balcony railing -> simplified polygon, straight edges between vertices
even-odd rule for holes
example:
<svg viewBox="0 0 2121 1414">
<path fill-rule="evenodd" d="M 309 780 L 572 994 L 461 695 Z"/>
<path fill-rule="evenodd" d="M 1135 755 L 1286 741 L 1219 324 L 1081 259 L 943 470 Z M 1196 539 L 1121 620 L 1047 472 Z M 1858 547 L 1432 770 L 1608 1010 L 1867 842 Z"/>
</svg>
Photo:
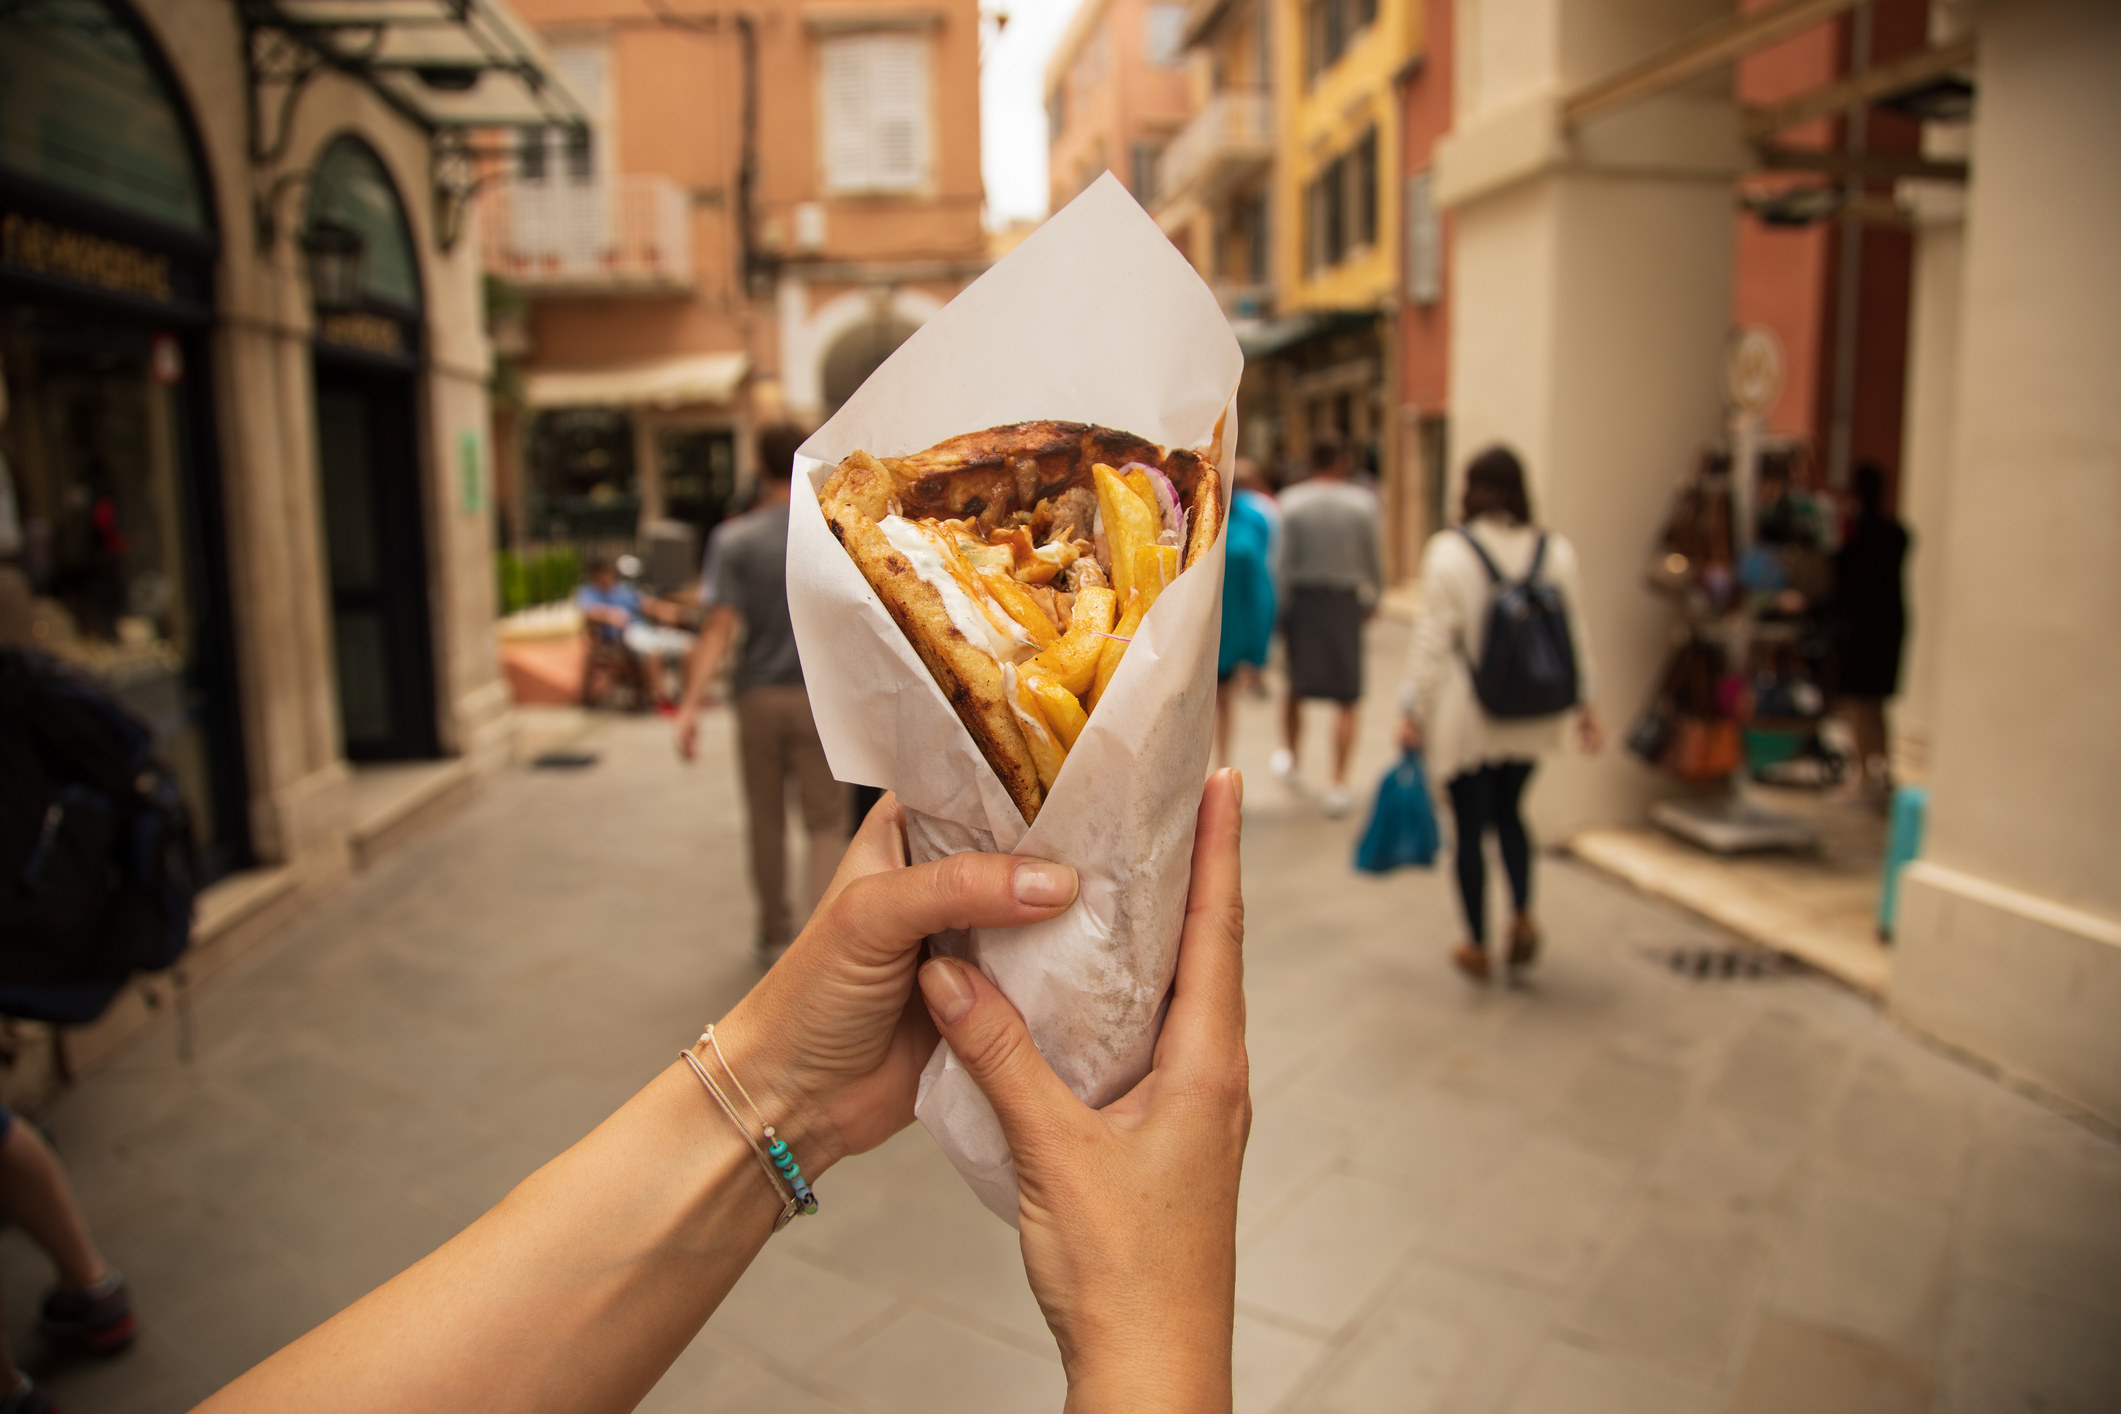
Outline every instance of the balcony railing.
<svg viewBox="0 0 2121 1414">
<path fill-rule="evenodd" d="M 555 173 L 537 182 L 512 177 L 491 193 L 484 226 L 486 268 L 530 292 L 649 293 L 689 290 L 693 281 L 689 193 L 661 175 L 627 174 L 611 178 L 582 180 Z"/>
<path fill-rule="evenodd" d="M 1269 100 L 1264 92 L 1232 89 L 1219 92 L 1160 155 L 1156 185 L 1160 206 L 1168 207 L 1185 200 L 1209 200 L 1263 168 L 1272 160 L 1274 149 Z"/>
</svg>

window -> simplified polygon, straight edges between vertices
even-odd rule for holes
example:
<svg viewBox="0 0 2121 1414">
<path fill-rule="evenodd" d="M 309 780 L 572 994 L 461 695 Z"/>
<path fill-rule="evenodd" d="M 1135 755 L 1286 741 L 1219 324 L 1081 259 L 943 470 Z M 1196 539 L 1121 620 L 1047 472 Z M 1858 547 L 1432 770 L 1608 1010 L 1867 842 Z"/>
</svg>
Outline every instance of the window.
<svg viewBox="0 0 2121 1414">
<path fill-rule="evenodd" d="M 1408 297 L 1416 305 L 1433 306 L 1440 301 L 1442 290 L 1442 244 L 1439 214 L 1434 202 L 1431 172 L 1424 171 L 1408 176 L 1405 188 L 1406 261 L 1405 280 Z"/>
<path fill-rule="evenodd" d="M 819 46 L 824 178 L 827 189 L 834 192 L 907 191 L 922 188 L 929 180 L 931 125 L 928 42 L 923 36 L 884 33 L 851 35 L 826 40 Z"/>
<path fill-rule="evenodd" d="M 1183 50 L 1183 24 L 1186 6 L 1179 4 L 1162 3 L 1149 5 L 1146 13 L 1145 32 L 1145 54 L 1150 63 L 1159 67 L 1172 67 L 1180 62 Z"/>
<path fill-rule="evenodd" d="M 1307 80 L 1314 80 L 1333 65 L 1360 34 L 1374 22 L 1376 17 L 1376 0 L 1309 0 L 1304 13 L 1304 28 Z"/>
<path fill-rule="evenodd" d="M 587 127 L 576 127 L 565 130 L 563 137 L 566 175 L 577 182 L 587 182 L 596 176 L 595 150 L 592 132 Z"/>
<path fill-rule="evenodd" d="M 561 131 L 553 136 L 559 150 L 561 170 L 576 183 L 588 183 L 613 168 L 610 50 L 602 40 L 554 45 L 552 52 L 554 67 L 583 104 L 591 126 Z"/>
<path fill-rule="evenodd" d="M 1376 245 L 1378 224 L 1377 177 L 1377 134 L 1374 128 L 1367 132 L 1352 151 L 1344 178 L 1349 188 L 1347 195 L 1350 208 L 1350 247 L 1370 247 Z"/>
<path fill-rule="evenodd" d="M 1306 189 L 1306 272 L 1312 274 L 1331 268 L 1357 253 L 1376 244 L 1378 224 L 1378 165 L 1377 134 L 1374 128 L 1366 132 L 1356 145 L 1322 168 Z"/>
<path fill-rule="evenodd" d="M 1130 152 L 1131 178 L 1130 187 L 1136 200 L 1144 206 L 1152 205 L 1156 196 L 1156 169 L 1162 148 L 1152 143 L 1134 143 Z"/>
<path fill-rule="evenodd" d="M 543 183 L 548 173 L 547 150 L 547 135 L 545 129 L 537 127 L 519 129 L 517 145 L 517 177 L 525 183 Z"/>
</svg>

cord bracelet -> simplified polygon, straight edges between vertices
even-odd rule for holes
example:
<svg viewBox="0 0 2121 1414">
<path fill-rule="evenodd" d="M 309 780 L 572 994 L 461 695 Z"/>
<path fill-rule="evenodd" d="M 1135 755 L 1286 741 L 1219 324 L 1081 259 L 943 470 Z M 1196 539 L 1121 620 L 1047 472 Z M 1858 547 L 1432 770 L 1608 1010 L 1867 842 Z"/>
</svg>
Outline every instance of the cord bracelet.
<svg viewBox="0 0 2121 1414">
<path fill-rule="evenodd" d="M 691 1047 L 681 1051 L 680 1055 L 751 1148 L 776 1195 L 784 1205 L 773 1226 L 776 1232 L 800 1212 L 807 1215 L 818 1212 L 818 1200 L 787 1144 L 769 1124 L 723 1054 L 710 1023 L 694 1046 L 704 1042 L 756 1121 L 761 1138 L 756 1136 L 735 1105 Z"/>
</svg>

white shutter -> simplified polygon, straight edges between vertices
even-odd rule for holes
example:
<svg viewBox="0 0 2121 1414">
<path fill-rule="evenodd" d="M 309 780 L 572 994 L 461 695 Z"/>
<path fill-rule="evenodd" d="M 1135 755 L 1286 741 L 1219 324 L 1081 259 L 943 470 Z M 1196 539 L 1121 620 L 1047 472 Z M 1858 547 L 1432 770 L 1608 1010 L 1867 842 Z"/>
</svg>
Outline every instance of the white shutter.
<svg viewBox="0 0 2121 1414">
<path fill-rule="evenodd" d="M 824 178 L 829 191 L 901 191 L 918 189 L 928 184 L 931 147 L 928 48 L 925 37 L 890 34 L 869 34 L 833 38 L 821 44 L 820 69 Z"/>
</svg>

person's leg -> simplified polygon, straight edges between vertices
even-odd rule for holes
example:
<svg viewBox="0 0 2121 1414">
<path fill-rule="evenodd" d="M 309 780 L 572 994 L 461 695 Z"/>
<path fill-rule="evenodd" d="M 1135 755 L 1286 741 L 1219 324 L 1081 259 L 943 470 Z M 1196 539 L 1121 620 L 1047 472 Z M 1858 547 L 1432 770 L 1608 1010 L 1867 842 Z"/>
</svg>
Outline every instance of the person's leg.
<svg viewBox="0 0 2121 1414">
<path fill-rule="evenodd" d="M 1292 686 L 1285 695 L 1282 717 L 1282 731 L 1283 745 L 1289 756 L 1289 768 L 1293 771 L 1298 746 L 1302 709 L 1302 702 Z"/>
<path fill-rule="evenodd" d="M 1531 891 L 1531 853 L 1529 837 L 1520 812 L 1521 799 L 1534 766 L 1531 761 L 1512 761 L 1491 767 L 1493 788 L 1489 805 L 1512 895 L 1515 911 L 1520 917 L 1528 914 Z"/>
<path fill-rule="evenodd" d="M 1339 703 L 1335 727 L 1333 772 L 1332 781 L 1335 788 L 1345 788 L 1348 770 L 1357 734 L 1359 701 L 1345 701 Z"/>
<path fill-rule="evenodd" d="M 1483 841 L 1487 825 L 1487 802 L 1490 784 L 1488 767 L 1465 771 L 1451 778 L 1447 786 L 1455 823 L 1455 867 L 1462 908 L 1467 922 L 1469 943 L 1476 949 L 1485 948 L 1485 875 Z"/>
<path fill-rule="evenodd" d="M 805 919 L 828 887 L 842 857 L 849 838 L 849 796 L 846 788 L 833 777 L 817 731 L 804 688 L 789 688 L 784 710 L 789 767 L 797 785 L 807 837 L 807 885 L 801 906 Z"/>
<path fill-rule="evenodd" d="M 792 937 L 786 887 L 785 790 L 775 717 L 765 689 L 752 689 L 736 697 L 738 758 L 745 796 L 752 882 L 758 909 L 758 947 L 766 950 L 786 944 Z"/>
<path fill-rule="evenodd" d="M 58 1160 L 31 1125 L 11 1120 L 0 1140 L 0 1214 L 16 1225 L 55 1263 L 61 1290 L 80 1292 L 93 1288 L 110 1274 L 110 1267 L 95 1247 Z"/>
</svg>

